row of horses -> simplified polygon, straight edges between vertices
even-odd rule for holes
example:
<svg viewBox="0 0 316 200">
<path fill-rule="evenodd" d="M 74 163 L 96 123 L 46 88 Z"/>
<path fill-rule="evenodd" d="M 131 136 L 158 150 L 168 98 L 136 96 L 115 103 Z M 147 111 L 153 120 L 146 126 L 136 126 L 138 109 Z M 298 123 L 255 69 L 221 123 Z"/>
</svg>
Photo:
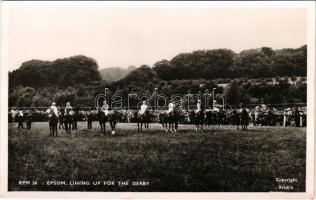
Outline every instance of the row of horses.
<svg viewBox="0 0 316 200">
<path fill-rule="evenodd" d="M 177 132 L 178 127 L 180 120 L 183 115 L 183 112 L 179 110 L 173 110 L 169 112 L 165 111 L 154 111 L 147 110 L 143 113 L 138 112 L 140 111 L 135 111 L 134 113 L 137 123 L 138 132 L 145 131 L 149 129 L 149 125 L 152 121 L 153 112 L 158 116 L 158 120 L 166 132 Z M 97 119 L 100 125 L 101 130 L 101 134 L 106 134 L 106 124 L 108 121 L 111 129 L 111 134 L 114 135 L 116 130 L 116 126 L 119 121 L 118 112 L 114 110 L 111 110 L 106 113 L 99 109 L 97 112 Z M 50 135 L 57 136 L 57 129 L 58 123 L 63 123 L 67 134 L 71 134 L 71 127 L 73 123 L 74 119 L 73 115 L 63 115 L 63 119 L 62 122 L 59 121 L 57 116 L 55 116 L 52 110 L 48 112 L 49 123 Z M 189 116 L 191 123 L 195 125 L 195 131 L 203 131 L 203 126 L 210 125 L 210 120 L 206 120 L 215 113 L 211 110 L 207 110 L 195 111 L 193 110 L 189 112 Z M 249 115 L 248 110 L 244 109 L 239 112 L 232 112 L 232 124 L 237 126 L 238 131 L 241 124 L 242 130 L 246 130 L 249 123 Z M 222 126 L 220 112 L 216 112 L 217 118 L 215 118 L 217 126 Z"/>
</svg>

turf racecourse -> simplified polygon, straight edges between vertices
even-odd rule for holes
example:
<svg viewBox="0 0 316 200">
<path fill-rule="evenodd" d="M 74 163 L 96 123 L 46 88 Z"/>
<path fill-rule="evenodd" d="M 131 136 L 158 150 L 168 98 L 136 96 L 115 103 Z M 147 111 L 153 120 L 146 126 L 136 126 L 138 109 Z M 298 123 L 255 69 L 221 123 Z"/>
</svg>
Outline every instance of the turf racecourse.
<svg viewBox="0 0 316 200">
<path fill-rule="evenodd" d="M 159 124 L 150 124 L 149 132 L 137 133 L 137 124 L 118 124 L 117 133 L 114 137 L 110 136 L 109 125 L 107 124 L 108 135 L 100 136 L 99 125 L 95 122 L 91 130 L 86 129 L 86 122 L 78 123 L 79 130 L 67 135 L 64 130 L 59 131 L 59 137 L 48 137 L 48 123 L 32 123 L 32 131 L 24 130 L 16 130 L 17 124 L 9 124 L 9 191 L 26 191 L 31 190 L 50 191 L 164 191 L 179 192 L 183 191 L 218 192 L 244 192 L 284 191 L 289 192 L 305 191 L 306 128 L 260 127 L 250 127 L 249 131 L 238 131 L 230 126 L 219 127 L 213 126 L 209 127 L 202 133 L 196 133 L 192 125 L 180 125 L 177 133 L 164 133 Z M 285 184 L 279 183 L 275 178 L 296 178 L 295 183 Z M 132 184 L 138 181 L 148 182 L 147 186 Z M 55 181 L 61 185 L 48 185 L 46 181 Z M 119 185 L 119 181 L 129 182 L 129 185 Z M 74 180 L 85 185 L 73 185 Z M 291 186 L 291 189 L 279 188 L 286 185 Z M 101 181 L 101 185 L 93 185 L 93 182 Z"/>
</svg>

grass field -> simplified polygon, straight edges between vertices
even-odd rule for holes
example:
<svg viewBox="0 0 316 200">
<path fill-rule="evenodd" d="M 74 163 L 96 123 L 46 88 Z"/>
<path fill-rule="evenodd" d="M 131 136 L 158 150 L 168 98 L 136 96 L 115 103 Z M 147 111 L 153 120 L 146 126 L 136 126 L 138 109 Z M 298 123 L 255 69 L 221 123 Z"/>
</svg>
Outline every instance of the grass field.
<svg viewBox="0 0 316 200">
<path fill-rule="evenodd" d="M 180 125 L 177 133 L 164 133 L 159 124 L 150 124 L 150 132 L 137 133 L 137 124 L 118 124 L 116 136 L 110 136 L 109 127 L 107 123 L 108 135 L 101 136 L 98 124 L 94 122 L 92 130 L 86 129 L 86 123 L 78 123 L 79 130 L 67 135 L 64 130 L 60 131 L 58 137 L 48 137 L 48 123 L 33 123 L 32 130 L 17 130 L 17 124 L 9 124 L 9 190 L 18 191 L 38 190 L 45 191 L 178 191 L 233 192 L 293 191 L 305 191 L 306 128 L 260 127 L 250 127 L 249 131 L 238 131 L 230 126 L 220 127 L 210 126 L 202 133 L 196 133 L 192 125 Z M 281 183 L 275 180 L 293 178 L 297 180 L 292 183 Z M 148 182 L 148 186 L 132 185 L 136 181 Z M 55 181 L 65 185 L 48 185 L 46 181 Z M 71 181 L 84 181 L 84 185 L 72 185 Z M 129 185 L 119 185 L 119 181 L 129 182 Z M 116 185 L 107 185 L 102 183 L 106 181 L 112 182 Z M 101 181 L 101 185 L 92 185 L 97 181 Z"/>
</svg>

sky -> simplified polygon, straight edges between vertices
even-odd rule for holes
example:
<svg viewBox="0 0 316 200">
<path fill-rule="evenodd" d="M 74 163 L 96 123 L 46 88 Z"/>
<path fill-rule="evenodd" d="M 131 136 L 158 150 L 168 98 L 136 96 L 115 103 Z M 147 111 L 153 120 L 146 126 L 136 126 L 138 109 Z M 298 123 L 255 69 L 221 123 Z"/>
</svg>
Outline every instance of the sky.
<svg viewBox="0 0 316 200">
<path fill-rule="evenodd" d="M 156 62 L 163 59 L 169 60 L 181 53 L 204 49 L 229 48 L 237 53 L 242 50 L 267 46 L 274 49 L 289 48 L 297 48 L 307 43 L 307 14 L 305 8 L 237 8 L 189 7 L 130 7 L 74 6 L 70 7 L 56 6 L 7 6 L 7 21 L 6 33 L 8 57 L 7 63 L 9 71 L 19 68 L 22 63 L 31 59 L 52 60 L 77 55 L 84 55 L 96 59 L 100 68 L 138 66 L 145 64 L 152 65 Z"/>
</svg>

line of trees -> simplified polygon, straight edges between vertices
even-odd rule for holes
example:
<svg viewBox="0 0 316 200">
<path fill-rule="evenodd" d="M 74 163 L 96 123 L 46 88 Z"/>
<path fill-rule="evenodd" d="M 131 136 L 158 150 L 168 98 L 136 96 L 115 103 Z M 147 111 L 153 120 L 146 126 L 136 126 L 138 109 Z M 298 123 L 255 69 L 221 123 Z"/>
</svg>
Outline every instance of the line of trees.
<svg viewBox="0 0 316 200">
<path fill-rule="evenodd" d="M 228 49 L 203 50 L 195 51 L 191 53 L 182 53 L 176 56 L 169 61 L 167 60 L 162 60 L 155 63 L 153 68 L 161 79 L 165 80 L 188 79 L 196 79 L 203 78 L 207 79 L 226 78 L 240 78 L 244 77 L 249 78 L 256 78 L 282 76 L 306 76 L 307 70 L 307 46 L 305 45 L 296 49 L 289 49 L 274 50 L 269 47 L 265 47 L 256 49 L 245 50 L 237 54 Z"/>
<path fill-rule="evenodd" d="M 120 94 L 126 96 L 130 93 L 147 94 L 151 95 L 156 87 L 164 95 L 181 94 L 203 94 L 206 89 L 217 88 L 216 92 L 225 95 L 228 104 L 237 105 L 241 102 L 252 104 L 263 103 L 277 104 L 282 103 L 299 103 L 306 102 L 306 81 L 301 81 L 294 85 L 286 81 L 281 81 L 274 84 L 267 84 L 263 77 L 306 77 L 307 65 L 307 49 L 306 45 L 296 49 L 289 49 L 273 50 L 267 47 L 242 51 L 238 54 L 228 49 L 203 50 L 190 53 L 181 53 L 169 61 L 165 60 L 159 61 L 152 66 L 144 65 L 137 68 L 132 68 L 126 76 L 116 81 L 112 80 L 108 82 L 102 78 L 97 62 L 92 58 L 84 56 L 76 56 L 50 61 L 32 60 L 23 63 L 20 68 L 9 73 L 9 106 L 48 106 L 53 100 L 59 105 L 64 105 L 68 100 L 77 106 L 93 106 L 94 98 L 97 94 L 104 93 L 104 88 L 108 86 L 111 94 Z M 219 86 L 218 83 L 226 83 L 226 86 Z M 256 78 L 256 84 L 253 84 L 252 78 Z"/>
</svg>

